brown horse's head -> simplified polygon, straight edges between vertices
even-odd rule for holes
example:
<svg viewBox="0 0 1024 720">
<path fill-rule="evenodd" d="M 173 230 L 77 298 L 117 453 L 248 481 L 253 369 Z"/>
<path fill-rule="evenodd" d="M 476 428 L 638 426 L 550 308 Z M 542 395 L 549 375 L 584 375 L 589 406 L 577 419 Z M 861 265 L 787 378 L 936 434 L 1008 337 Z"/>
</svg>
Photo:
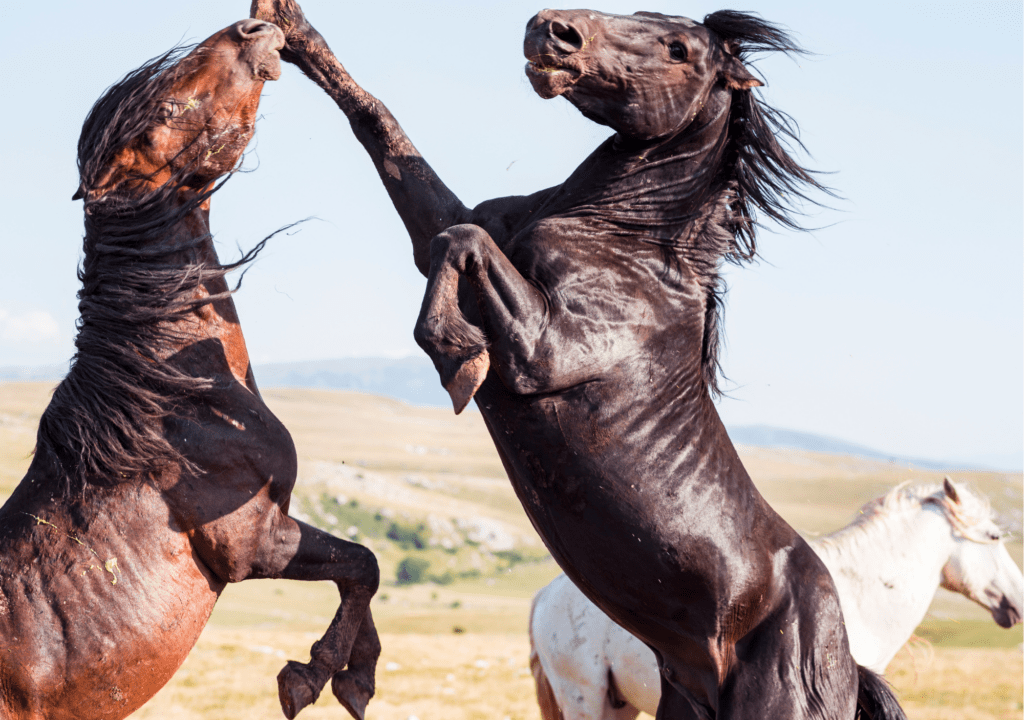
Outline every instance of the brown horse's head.
<svg viewBox="0 0 1024 720">
<path fill-rule="evenodd" d="M 276 25 L 248 18 L 219 31 L 182 57 L 182 51 L 173 51 L 136 70 L 112 88 L 97 102 L 85 123 L 79 145 L 80 188 L 74 197 L 93 201 L 116 189 L 145 194 L 172 180 L 192 190 L 200 190 L 235 168 L 252 135 L 263 82 L 279 78 L 280 70 L 279 50 L 284 46 L 284 35 Z"/>
<path fill-rule="evenodd" d="M 687 126 L 696 116 L 711 91 L 720 82 L 728 89 L 745 90 L 762 84 L 747 69 L 738 56 L 738 46 L 723 40 L 706 26 L 686 18 L 639 12 L 630 16 L 612 15 L 589 10 L 542 10 L 528 24 L 523 48 L 528 61 L 526 72 L 536 92 L 545 98 L 563 95 L 587 117 L 633 139 L 647 139 L 666 136 Z"/>
</svg>

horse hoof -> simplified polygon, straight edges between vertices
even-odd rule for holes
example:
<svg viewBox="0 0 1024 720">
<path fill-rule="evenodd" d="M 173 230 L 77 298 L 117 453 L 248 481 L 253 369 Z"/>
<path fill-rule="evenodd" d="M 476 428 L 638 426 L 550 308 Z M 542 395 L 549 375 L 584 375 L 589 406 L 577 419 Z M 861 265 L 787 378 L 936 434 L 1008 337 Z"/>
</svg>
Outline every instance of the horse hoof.
<svg viewBox="0 0 1024 720">
<path fill-rule="evenodd" d="M 303 708 L 315 702 L 319 696 L 323 683 L 318 683 L 315 674 L 308 665 L 290 660 L 277 676 L 279 691 L 279 698 L 283 712 L 288 720 L 293 720 Z"/>
<path fill-rule="evenodd" d="M 293 0 L 252 0 L 250 8 L 250 17 L 274 23 L 284 32 L 287 38 L 304 29 L 306 22 L 304 15 L 299 5 Z"/>
<path fill-rule="evenodd" d="M 368 690 L 361 684 L 347 671 L 340 671 L 333 676 L 332 683 L 332 691 L 339 702 L 356 720 L 364 720 L 366 706 L 374 693 L 372 689 Z"/>
<path fill-rule="evenodd" d="M 486 378 L 490 366 L 489 361 L 489 354 L 485 349 L 481 354 L 463 364 L 458 370 L 453 378 L 445 387 L 452 400 L 455 414 L 460 414 L 466 407 Z"/>
</svg>

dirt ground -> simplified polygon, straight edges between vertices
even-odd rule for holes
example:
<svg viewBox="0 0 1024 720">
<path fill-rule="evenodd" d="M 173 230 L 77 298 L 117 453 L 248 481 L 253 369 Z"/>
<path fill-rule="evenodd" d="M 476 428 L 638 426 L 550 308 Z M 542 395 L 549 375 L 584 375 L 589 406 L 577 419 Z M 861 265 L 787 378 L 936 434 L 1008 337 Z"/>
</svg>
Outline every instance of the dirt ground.
<svg viewBox="0 0 1024 720">
<path fill-rule="evenodd" d="M 378 670 L 378 694 L 367 711 L 368 720 L 539 720 L 532 677 L 528 667 L 529 642 L 525 634 L 466 634 L 438 635 L 414 634 L 382 634 L 383 652 Z M 271 630 L 209 627 L 179 673 L 158 695 L 131 717 L 167 720 L 276 720 L 283 717 L 278 704 L 275 678 L 286 659 L 306 659 L 315 634 Z M 1020 649 L 978 649 L 932 648 L 920 645 L 902 650 L 887 672 L 910 720 L 1018 720 L 1023 717 L 1024 665 Z M 306 720 L 346 719 L 347 715 L 327 689 L 315 705 L 303 711 L 299 717 Z"/>
</svg>

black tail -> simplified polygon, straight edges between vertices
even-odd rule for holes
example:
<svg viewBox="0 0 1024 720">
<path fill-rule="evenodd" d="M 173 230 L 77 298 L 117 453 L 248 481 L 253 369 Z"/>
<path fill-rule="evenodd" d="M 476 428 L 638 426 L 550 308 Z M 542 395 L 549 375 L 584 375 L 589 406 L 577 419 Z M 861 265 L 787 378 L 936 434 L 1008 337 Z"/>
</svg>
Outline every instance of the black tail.
<svg viewBox="0 0 1024 720">
<path fill-rule="evenodd" d="M 856 720 L 907 720 L 891 687 L 883 677 L 868 669 L 858 665 L 858 709 Z"/>
</svg>

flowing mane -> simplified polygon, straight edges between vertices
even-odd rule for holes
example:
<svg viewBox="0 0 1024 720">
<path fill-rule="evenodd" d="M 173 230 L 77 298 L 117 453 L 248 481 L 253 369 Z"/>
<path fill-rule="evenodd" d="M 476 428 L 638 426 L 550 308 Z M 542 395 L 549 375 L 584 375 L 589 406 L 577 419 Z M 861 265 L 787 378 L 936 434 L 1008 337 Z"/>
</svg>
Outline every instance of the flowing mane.
<svg viewBox="0 0 1024 720">
<path fill-rule="evenodd" d="M 973 491 L 963 484 L 954 484 L 958 500 L 954 501 L 945 492 L 942 484 L 914 484 L 907 481 L 895 487 L 884 495 L 864 504 L 851 524 L 831 534 L 815 539 L 813 543 L 833 545 L 849 533 L 864 533 L 894 515 L 917 511 L 926 506 L 933 506 L 939 509 L 957 534 L 976 542 L 994 542 L 991 538 L 978 532 L 975 526 L 994 519 L 994 512 L 988 499 L 981 494 Z"/>
<path fill-rule="evenodd" d="M 733 90 L 727 141 L 719 172 L 712 183 L 711 200 L 706 206 L 696 234 L 698 253 L 704 256 L 697 269 L 701 273 L 706 294 L 705 325 L 702 347 L 702 377 L 713 397 L 721 396 L 719 381 L 723 375 L 720 361 L 721 331 L 724 308 L 722 300 L 727 288 L 718 274 L 721 259 L 738 264 L 754 260 L 757 256 L 756 231 L 761 224 L 759 214 L 787 228 L 804 231 L 795 202 L 820 204 L 807 193 L 818 190 L 834 197 L 834 192 L 819 181 L 792 157 L 794 147 L 805 152 L 796 121 L 787 114 L 770 106 L 753 90 Z M 752 14 L 723 10 L 705 16 L 703 24 L 718 42 L 720 52 L 730 52 L 744 62 L 758 53 L 773 52 L 800 55 L 806 54 L 783 29 Z"/>
<path fill-rule="evenodd" d="M 118 151 L 146 132 L 160 117 L 169 89 L 180 73 L 188 47 L 178 47 L 146 63 L 107 90 L 92 108 L 84 124 L 77 152 L 81 183 L 76 198 L 85 197 L 84 257 L 77 273 L 82 286 L 78 294 L 80 315 L 72 364 L 41 418 L 35 451 L 58 463 L 66 494 L 83 490 L 86 484 L 110 485 L 126 482 L 173 463 L 198 471 L 163 438 L 162 419 L 187 412 L 187 400 L 215 386 L 212 379 L 188 375 L 163 360 L 179 338 L 172 326 L 200 306 L 227 297 L 231 292 L 197 298 L 199 287 L 253 260 L 269 237 L 227 266 L 187 259 L 212 237 L 208 234 L 182 239 L 179 225 L 224 183 L 181 200 L 189 169 L 153 192 L 141 193 L 123 184 L 93 200 L 86 192 L 97 186 Z"/>
</svg>

